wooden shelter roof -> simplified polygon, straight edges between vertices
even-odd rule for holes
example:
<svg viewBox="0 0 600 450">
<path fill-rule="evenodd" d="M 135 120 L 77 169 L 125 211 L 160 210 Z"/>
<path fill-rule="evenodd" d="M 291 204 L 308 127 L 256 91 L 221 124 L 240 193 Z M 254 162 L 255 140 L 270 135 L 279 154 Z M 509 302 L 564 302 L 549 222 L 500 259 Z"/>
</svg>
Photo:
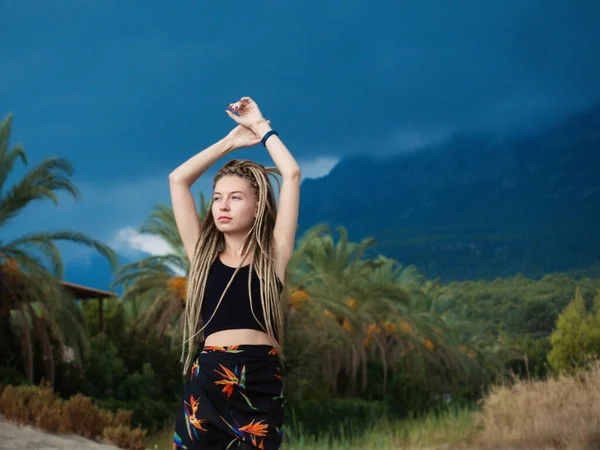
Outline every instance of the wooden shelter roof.
<svg viewBox="0 0 600 450">
<path fill-rule="evenodd" d="M 118 298 L 117 294 L 113 292 L 97 289 L 60 280 L 57 280 L 60 285 L 76 299 L 81 300 L 98 300 L 99 316 L 99 328 L 101 332 L 104 328 L 103 307 L 103 300 L 107 298 Z M 3 292 L 7 287 L 4 283 L 0 283 L 0 307 L 2 307 L 4 296 Z M 5 272 L 0 264 L 0 281 L 7 276 Z M 17 284 L 22 285 L 22 280 Z M 10 305 L 8 305 L 8 311 L 10 311 Z"/>
<path fill-rule="evenodd" d="M 90 299 L 116 298 L 117 294 L 113 292 L 101 290 L 72 283 L 64 281 L 59 281 L 60 284 L 70 293 L 78 299 L 83 299 L 81 300 Z"/>
<path fill-rule="evenodd" d="M 85 300 L 90 299 L 115 298 L 119 296 L 115 293 L 110 291 L 102 290 L 64 281 L 58 279 L 58 282 L 63 288 L 77 299 Z M 4 270 L 0 264 L 0 278 L 3 278 L 5 275 Z"/>
</svg>

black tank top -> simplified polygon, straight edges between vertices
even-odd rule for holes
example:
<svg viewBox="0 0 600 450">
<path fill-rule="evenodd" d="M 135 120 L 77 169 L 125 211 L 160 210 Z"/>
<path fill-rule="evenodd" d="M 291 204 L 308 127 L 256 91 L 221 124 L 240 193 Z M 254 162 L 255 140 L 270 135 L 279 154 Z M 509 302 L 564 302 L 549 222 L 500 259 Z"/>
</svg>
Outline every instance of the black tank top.
<svg viewBox="0 0 600 450">
<path fill-rule="evenodd" d="M 265 332 L 266 327 L 261 300 L 260 283 L 257 273 L 253 269 L 252 278 L 252 301 L 254 317 L 250 308 L 250 300 L 248 290 L 248 277 L 249 265 L 241 267 L 228 289 L 212 320 L 208 323 L 220 299 L 236 268 L 225 265 L 218 255 L 210 269 L 207 279 L 201 313 L 203 323 L 208 324 L 204 330 L 205 339 L 211 334 L 219 331 L 231 329 L 253 329 Z M 283 286 L 277 277 L 277 283 L 280 294 Z M 265 328 L 265 331 L 255 319 L 254 315 Z"/>
</svg>

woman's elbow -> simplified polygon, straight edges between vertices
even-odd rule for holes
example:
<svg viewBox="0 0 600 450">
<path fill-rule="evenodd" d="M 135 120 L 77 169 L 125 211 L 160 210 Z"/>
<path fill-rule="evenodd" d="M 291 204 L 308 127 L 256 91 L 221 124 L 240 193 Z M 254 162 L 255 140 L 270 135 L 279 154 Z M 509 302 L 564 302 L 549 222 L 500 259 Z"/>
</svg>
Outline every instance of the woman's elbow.
<svg viewBox="0 0 600 450">
<path fill-rule="evenodd" d="M 291 170 L 282 174 L 282 178 L 287 179 L 298 181 L 301 179 L 301 173 L 300 168 L 296 168 L 296 169 Z"/>
<path fill-rule="evenodd" d="M 181 174 L 177 173 L 177 171 L 172 171 L 169 175 L 168 179 L 170 184 L 187 184 L 185 179 L 183 178 Z"/>
</svg>

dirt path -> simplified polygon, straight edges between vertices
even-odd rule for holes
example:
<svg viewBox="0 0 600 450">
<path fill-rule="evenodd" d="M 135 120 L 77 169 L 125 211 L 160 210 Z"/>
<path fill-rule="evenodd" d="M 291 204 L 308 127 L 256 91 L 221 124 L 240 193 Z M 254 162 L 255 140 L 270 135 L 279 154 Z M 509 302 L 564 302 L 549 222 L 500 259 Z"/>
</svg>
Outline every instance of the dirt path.
<svg viewBox="0 0 600 450">
<path fill-rule="evenodd" d="M 49 433 L 36 429 L 30 426 L 20 426 L 6 422 L 0 415 L 0 449 L 5 450 L 21 450 L 23 449 L 34 450 L 114 450 L 118 447 L 103 445 L 76 435 L 61 435 Z"/>
</svg>

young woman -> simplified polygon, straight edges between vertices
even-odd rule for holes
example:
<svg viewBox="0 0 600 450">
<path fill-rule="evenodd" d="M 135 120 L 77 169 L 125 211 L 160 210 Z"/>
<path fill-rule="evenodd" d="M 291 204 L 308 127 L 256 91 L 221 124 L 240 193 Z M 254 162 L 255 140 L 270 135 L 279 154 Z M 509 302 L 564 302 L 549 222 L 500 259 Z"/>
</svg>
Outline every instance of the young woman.
<svg viewBox="0 0 600 450">
<path fill-rule="evenodd" d="M 283 336 L 283 315 L 279 300 L 286 280 L 286 268 L 293 251 L 298 214 L 300 171 L 297 163 L 252 99 L 244 97 L 225 111 L 238 125 L 224 138 L 187 161 L 171 173 L 169 178 L 172 202 L 177 226 L 187 254 L 191 262 L 185 311 L 183 357 L 187 350 L 183 372 L 186 379 L 182 403 L 177 415 L 173 449 L 279 449 L 283 437 L 284 401 L 281 371 Z M 234 150 L 255 145 L 263 142 L 277 168 L 268 168 L 248 160 L 233 160 L 226 163 L 217 173 L 214 180 L 211 207 L 203 222 L 199 221 L 190 187 L 216 161 Z M 278 208 L 269 175 L 281 174 L 282 181 Z"/>
</svg>

